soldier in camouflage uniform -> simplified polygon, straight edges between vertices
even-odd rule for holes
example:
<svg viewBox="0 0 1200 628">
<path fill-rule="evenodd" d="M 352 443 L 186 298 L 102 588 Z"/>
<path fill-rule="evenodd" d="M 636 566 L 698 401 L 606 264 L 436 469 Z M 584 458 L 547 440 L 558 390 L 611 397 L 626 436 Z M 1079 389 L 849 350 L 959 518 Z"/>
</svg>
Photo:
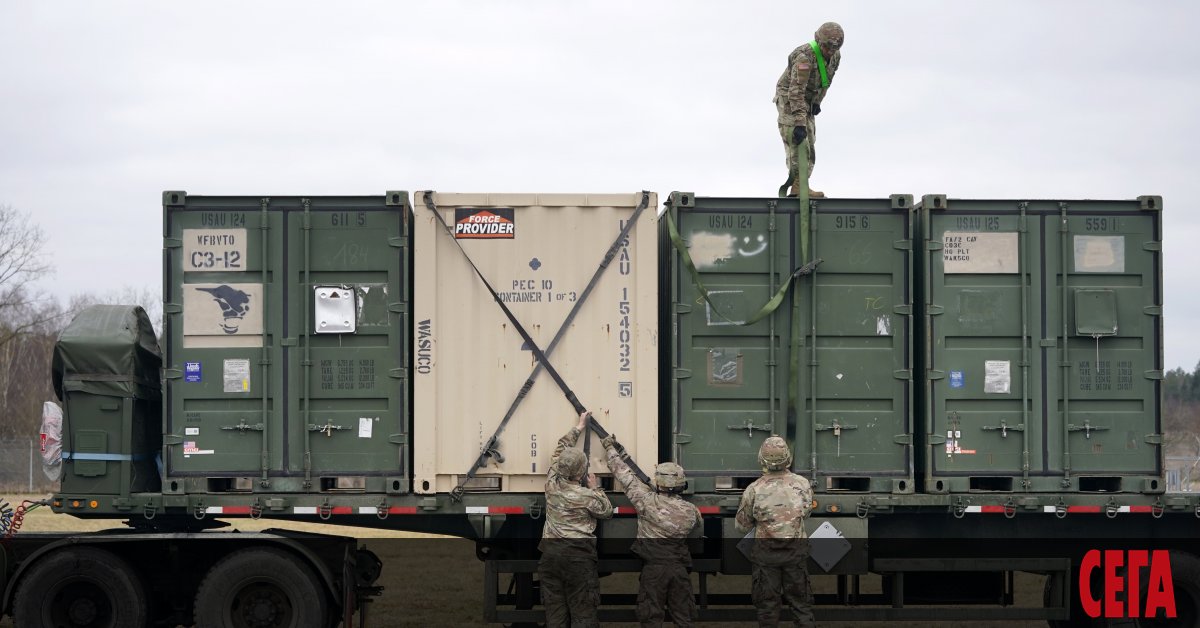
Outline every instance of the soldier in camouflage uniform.
<svg viewBox="0 0 1200 628">
<path fill-rule="evenodd" d="M 686 485 L 684 470 L 677 464 L 668 462 L 657 465 L 652 487 L 638 479 L 625 461 L 628 455 L 611 434 L 602 441 L 607 453 L 607 465 L 636 509 L 638 517 L 637 537 L 631 550 L 643 559 L 636 615 L 642 626 L 661 626 L 667 608 L 676 626 L 691 626 L 695 615 L 695 605 L 689 573 L 691 559 L 686 540 L 694 527 L 704 525 L 697 507 L 680 496 Z"/>
<path fill-rule="evenodd" d="M 811 510 L 813 493 L 808 479 L 790 472 L 792 457 L 790 448 L 783 438 L 771 435 L 760 447 L 759 461 L 764 471 L 763 476 L 748 486 L 743 495 L 735 519 L 737 529 L 743 533 L 754 530 L 754 543 L 750 557 L 752 564 L 752 597 L 757 610 L 759 626 L 778 626 L 782 597 L 793 610 L 796 626 L 816 626 L 812 611 L 812 599 L 807 572 L 808 548 L 804 522 Z"/>
<path fill-rule="evenodd" d="M 841 26 L 833 22 L 827 22 L 819 27 L 814 35 L 814 41 L 797 47 L 789 56 L 787 67 L 778 80 L 774 99 L 778 112 L 778 125 L 785 147 L 791 189 L 787 196 L 797 196 L 801 183 L 797 151 L 807 141 L 808 171 L 805 175 L 810 178 L 815 162 L 815 116 L 821 112 L 821 103 L 840 63 L 840 48 L 844 41 L 844 33 Z M 810 197 L 824 197 L 822 192 L 810 191 Z"/>
<path fill-rule="evenodd" d="M 587 470 L 588 461 L 583 452 L 574 447 L 591 414 L 586 412 L 579 416 L 578 424 L 559 440 L 552 458 L 545 489 L 546 497 L 545 521 L 539 549 L 542 555 L 538 565 L 547 626 L 593 627 L 599 625 L 596 612 L 599 601 L 596 542 L 594 533 L 597 520 L 612 518 L 612 506 L 594 474 L 587 474 L 587 487 L 579 485 Z"/>
</svg>

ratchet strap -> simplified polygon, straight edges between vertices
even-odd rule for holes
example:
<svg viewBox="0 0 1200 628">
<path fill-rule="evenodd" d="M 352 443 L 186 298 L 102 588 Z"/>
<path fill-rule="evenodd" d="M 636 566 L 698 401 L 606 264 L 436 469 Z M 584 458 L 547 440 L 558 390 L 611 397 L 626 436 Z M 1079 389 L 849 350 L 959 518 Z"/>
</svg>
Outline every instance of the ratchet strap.
<svg viewBox="0 0 1200 628">
<path fill-rule="evenodd" d="M 539 370 L 544 368 L 551 376 L 575 411 L 581 415 L 586 409 L 550 362 L 546 354 L 538 346 L 471 259 L 442 216 L 432 198 L 432 191 L 426 191 L 423 196 L 424 205 L 432 212 L 499 306 L 535 356 L 537 364 L 493 435 L 485 444 L 471 469 L 450 495 L 459 500 L 465 489 L 465 482 L 474 476 L 476 472 L 485 465 L 488 457 L 495 457 L 500 463 L 504 460 L 498 449 L 498 437 L 530 389 Z M 641 212 L 645 210 L 649 202 L 649 193 L 644 191 L 639 205 L 606 254 L 591 281 L 580 296 L 549 346 L 551 351 L 565 333 L 582 304 L 598 282 L 599 277 L 617 253 Z M 592 417 L 588 425 L 603 439 L 610 434 Z M 630 467 L 641 481 L 648 483 L 649 477 L 631 460 Z M 590 440 L 585 441 L 585 452 Z"/>
</svg>

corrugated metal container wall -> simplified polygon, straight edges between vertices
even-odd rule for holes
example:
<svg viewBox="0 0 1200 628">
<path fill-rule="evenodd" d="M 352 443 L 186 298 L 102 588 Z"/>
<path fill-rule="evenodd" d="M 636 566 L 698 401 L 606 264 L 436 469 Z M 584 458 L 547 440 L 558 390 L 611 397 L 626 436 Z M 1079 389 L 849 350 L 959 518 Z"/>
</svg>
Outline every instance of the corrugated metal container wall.
<svg viewBox="0 0 1200 628">
<path fill-rule="evenodd" d="M 1160 407 L 1162 368 L 1161 198 L 1149 196 L 1130 201 L 973 201 L 924 196 L 921 209 L 926 256 L 923 275 L 927 341 L 924 348 L 929 464 L 926 470 L 926 490 L 931 492 L 986 491 L 1037 491 L 1162 492 Z"/>
<path fill-rule="evenodd" d="M 663 389 L 672 391 L 671 417 L 675 459 L 687 470 L 697 491 L 739 490 L 761 473 L 756 455 L 762 440 L 773 433 L 786 436 L 795 451 L 794 470 L 816 478 L 817 491 L 913 492 L 911 361 L 912 196 L 899 195 L 886 199 L 825 199 L 811 202 L 809 238 L 802 238 L 805 219 L 795 198 L 708 198 L 675 192 L 667 203 L 682 242 L 709 295 L 707 302 L 678 250 L 672 249 L 669 268 L 664 269 L 664 298 L 670 298 L 671 370 Z M 813 274 L 802 276 L 774 313 L 746 325 L 794 271 L 805 265 L 804 246 L 810 247 L 808 259 L 821 259 Z M 672 248 L 664 229 L 663 247 Z M 793 387 L 797 402 L 789 403 Z"/>
<path fill-rule="evenodd" d="M 574 409 L 547 373 L 539 372 L 534 356 L 470 265 L 476 266 L 572 390 L 603 426 L 616 435 L 639 462 L 657 459 L 657 266 L 655 194 L 431 194 L 417 193 L 414 204 L 414 378 L 415 490 L 420 493 L 449 492 L 461 486 L 469 491 L 541 492 L 556 441 L 577 421 Z M 514 410 L 478 477 L 467 482 L 467 474 L 508 413 L 531 374 L 537 382 Z M 599 440 L 588 441 L 593 472 L 606 472 Z M 633 219 L 633 227 L 620 239 L 623 227 Z M 611 250 L 613 263 L 601 266 Z"/>
<path fill-rule="evenodd" d="M 283 198 L 194 196 L 169 191 L 164 194 L 165 430 L 166 492 L 361 490 L 373 492 L 408 491 L 407 422 L 408 302 L 408 193 L 391 191 L 384 196 Z"/>
</svg>

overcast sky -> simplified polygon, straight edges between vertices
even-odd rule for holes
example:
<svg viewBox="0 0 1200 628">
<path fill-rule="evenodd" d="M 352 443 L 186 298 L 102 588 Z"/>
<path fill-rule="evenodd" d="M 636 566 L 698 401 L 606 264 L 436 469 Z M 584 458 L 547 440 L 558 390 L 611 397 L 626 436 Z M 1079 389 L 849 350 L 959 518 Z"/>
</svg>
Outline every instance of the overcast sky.
<svg viewBox="0 0 1200 628">
<path fill-rule="evenodd" d="M 961 198 L 1123 198 L 1153 193 L 1164 196 L 1166 366 L 1192 368 L 1200 358 L 1200 211 L 1200 148 L 1200 3 L 1190 2 L 651 2 L 19 2 L 0 0 L 0 202 L 33 213 L 49 234 L 48 253 L 58 272 L 45 286 L 57 296 L 160 285 L 162 190 L 259 195 L 383 194 L 384 190 L 613 192 L 685 190 L 708 196 L 771 196 L 785 174 L 771 96 L 787 54 L 825 20 L 841 21 L 847 32 L 842 64 L 821 115 L 814 187 L 846 198 L 939 193 Z"/>
</svg>

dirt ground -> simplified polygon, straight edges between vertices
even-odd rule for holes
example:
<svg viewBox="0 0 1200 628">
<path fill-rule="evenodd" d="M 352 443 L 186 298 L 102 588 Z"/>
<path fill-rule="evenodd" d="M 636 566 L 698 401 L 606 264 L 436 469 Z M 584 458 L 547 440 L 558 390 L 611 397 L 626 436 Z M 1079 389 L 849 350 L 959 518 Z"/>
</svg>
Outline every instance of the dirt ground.
<svg viewBox="0 0 1200 628">
<path fill-rule="evenodd" d="M 369 609 L 370 625 L 378 627 L 437 626 L 500 626 L 482 623 L 482 565 L 475 556 L 473 544 L 459 539 L 364 528 L 265 520 L 229 519 L 234 528 L 245 531 L 258 531 L 268 528 L 284 528 L 331 534 L 354 536 L 381 558 L 385 567 L 378 583 L 385 588 L 383 596 L 375 600 Z M 22 531 L 82 531 L 121 527 L 120 520 L 89 521 L 50 512 L 47 507 L 32 511 L 26 518 Z M 1044 578 L 1020 573 L 1017 579 L 1017 605 L 1022 606 L 1039 606 Z M 709 579 L 709 591 L 715 593 L 748 592 L 750 587 L 749 576 L 721 576 Z M 636 593 L 637 574 L 615 574 L 601 579 L 602 592 Z M 1010 622 L 994 621 L 971 623 L 980 628 L 1045 628 L 1045 622 Z M 832 577 L 814 577 L 816 592 L 833 592 L 835 585 Z M 822 628 L 851 628 L 880 625 L 842 622 L 822 622 Z M 922 628 L 930 624 L 923 622 L 889 622 L 889 628 Z M 878 579 L 864 582 L 864 592 L 878 592 Z M 750 626 L 746 623 L 711 623 L 704 626 Z M 0 620 L 0 628 L 14 628 L 10 617 Z M 5 496 L 14 504 L 31 496 Z M 632 624 L 611 624 L 618 626 L 636 626 Z"/>
</svg>

